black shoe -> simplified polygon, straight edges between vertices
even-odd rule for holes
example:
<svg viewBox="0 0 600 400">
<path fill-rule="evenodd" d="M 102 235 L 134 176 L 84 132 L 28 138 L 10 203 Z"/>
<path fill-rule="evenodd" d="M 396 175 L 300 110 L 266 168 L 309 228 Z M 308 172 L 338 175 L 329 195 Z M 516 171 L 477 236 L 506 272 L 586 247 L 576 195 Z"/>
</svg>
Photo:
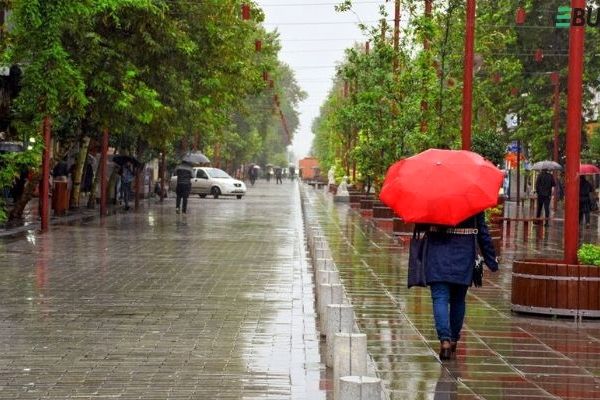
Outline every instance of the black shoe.
<svg viewBox="0 0 600 400">
<path fill-rule="evenodd" d="M 450 341 L 446 340 L 442 341 L 441 340 L 439 356 L 440 360 L 450 360 L 452 357 L 452 351 Z"/>
</svg>

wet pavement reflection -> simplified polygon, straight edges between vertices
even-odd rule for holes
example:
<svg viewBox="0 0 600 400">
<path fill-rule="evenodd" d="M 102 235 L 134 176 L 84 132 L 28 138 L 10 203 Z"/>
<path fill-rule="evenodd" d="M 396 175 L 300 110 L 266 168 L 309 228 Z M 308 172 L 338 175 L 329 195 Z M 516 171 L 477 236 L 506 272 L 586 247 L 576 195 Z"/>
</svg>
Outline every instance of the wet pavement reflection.
<svg viewBox="0 0 600 400">
<path fill-rule="evenodd" d="M 295 184 L 269 185 L 262 182 L 251 188 L 243 200 L 190 198 L 188 215 L 176 215 L 172 197 L 163 205 L 153 204 L 139 212 L 119 213 L 106 219 L 53 227 L 47 235 L 28 233 L 25 237 L 0 240 L 0 289 L 3 298 L 0 304 L 0 398 L 7 399 L 325 399 L 327 386 L 319 353 L 319 337 L 315 324 L 312 272 L 306 260 L 298 189 Z"/>
<path fill-rule="evenodd" d="M 429 290 L 420 288 L 406 289 L 408 251 L 408 237 L 395 237 L 392 232 L 375 228 L 371 220 L 363 217 L 347 204 L 333 203 L 330 195 L 306 187 L 308 202 L 316 214 L 328 241 L 347 294 L 354 306 L 359 327 L 367 335 L 369 352 L 375 361 L 378 375 L 383 378 L 390 399 L 600 399 L 600 321 L 588 320 L 578 323 L 571 319 L 557 319 L 516 314 L 510 311 L 511 269 L 514 258 L 561 258 L 563 220 L 559 211 L 548 227 L 539 232 L 535 228 L 525 237 L 522 225 L 504 233 L 500 273 L 485 273 L 483 287 L 469 290 L 466 321 L 456 360 L 440 363 L 437 357 L 439 347 L 434 328 Z M 582 238 L 584 242 L 598 243 L 598 217 L 596 213 L 591 228 L 582 228 Z M 507 213 L 515 216 L 517 209 L 513 203 L 507 203 Z M 529 209 L 518 209 L 519 213 L 531 213 Z"/>
</svg>

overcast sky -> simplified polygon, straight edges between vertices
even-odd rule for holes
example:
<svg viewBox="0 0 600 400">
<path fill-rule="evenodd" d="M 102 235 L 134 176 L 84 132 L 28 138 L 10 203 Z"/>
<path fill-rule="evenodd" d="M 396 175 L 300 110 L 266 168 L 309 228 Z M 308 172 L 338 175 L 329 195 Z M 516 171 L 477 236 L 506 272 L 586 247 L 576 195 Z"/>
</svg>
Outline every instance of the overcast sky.
<svg viewBox="0 0 600 400">
<path fill-rule="evenodd" d="M 313 136 L 311 130 L 312 121 L 319 115 L 319 109 L 331 88 L 332 80 L 335 74 L 335 65 L 344 59 L 344 49 L 352 46 L 354 42 L 365 42 L 366 38 L 362 34 L 357 26 L 358 22 L 371 23 L 379 19 L 379 5 L 385 4 L 385 0 L 355 0 L 352 12 L 339 13 L 334 10 L 335 0 L 256 0 L 266 14 L 265 28 L 270 31 L 277 30 L 280 34 L 282 48 L 279 59 L 290 65 L 301 88 L 308 93 L 308 98 L 299 106 L 300 118 L 300 126 L 296 132 L 293 147 L 296 157 L 301 158 L 309 153 Z"/>
</svg>

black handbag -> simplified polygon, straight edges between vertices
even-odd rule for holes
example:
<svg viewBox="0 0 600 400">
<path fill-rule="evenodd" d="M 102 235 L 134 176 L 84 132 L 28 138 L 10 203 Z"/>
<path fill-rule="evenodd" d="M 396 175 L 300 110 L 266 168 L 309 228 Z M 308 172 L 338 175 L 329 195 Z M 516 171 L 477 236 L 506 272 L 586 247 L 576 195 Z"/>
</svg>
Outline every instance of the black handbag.
<svg viewBox="0 0 600 400">
<path fill-rule="evenodd" d="M 477 234 L 474 235 L 474 240 L 476 255 L 473 267 L 473 274 L 471 286 L 482 287 L 483 280 L 484 258 L 480 255 L 478 251 L 477 252 L 478 247 Z M 477 229 L 477 225 L 475 228 Z"/>
<path fill-rule="evenodd" d="M 475 260 L 473 270 L 472 286 L 478 287 L 482 287 L 483 275 L 484 262 L 484 258 L 481 255 L 477 254 Z"/>
<path fill-rule="evenodd" d="M 415 227 L 412 238 L 410 242 L 409 255 L 407 284 L 408 288 L 416 286 L 422 287 L 426 287 L 425 266 L 427 254 L 427 232 L 422 232 L 416 227 Z"/>
</svg>

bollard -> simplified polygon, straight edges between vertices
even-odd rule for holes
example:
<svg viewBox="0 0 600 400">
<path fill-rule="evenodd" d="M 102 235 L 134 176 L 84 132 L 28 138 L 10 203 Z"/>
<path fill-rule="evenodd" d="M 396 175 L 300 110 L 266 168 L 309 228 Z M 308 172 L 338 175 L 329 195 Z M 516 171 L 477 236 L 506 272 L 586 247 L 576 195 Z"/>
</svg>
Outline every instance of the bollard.
<svg viewBox="0 0 600 400">
<path fill-rule="evenodd" d="M 325 335 L 326 306 L 330 304 L 343 304 L 343 286 L 340 284 L 319 284 L 319 292 L 317 298 L 317 302 L 319 317 L 319 324 L 321 335 Z"/>
<path fill-rule="evenodd" d="M 333 271 L 321 269 L 320 269 L 316 271 L 316 284 L 328 283 L 331 284 L 338 284 L 340 283 L 339 278 L 339 274 L 337 271 Z"/>
<path fill-rule="evenodd" d="M 334 270 L 335 268 L 333 261 L 331 258 L 316 258 L 315 261 L 315 265 L 317 269 Z"/>
<path fill-rule="evenodd" d="M 325 331 L 326 337 L 326 366 L 333 369 L 335 336 L 336 333 L 352 333 L 354 326 L 354 319 L 353 306 L 344 304 L 330 304 L 327 306 Z"/>
<path fill-rule="evenodd" d="M 331 256 L 330 250 L 329 250 L 328 246 L 324 245 L 323 247 L 317 247 L 315 251 L 315 257 L 316 259 L 323 258 L 330 258 Z"/>
<path fill-rule="evenodd" d="M 361 376 L 345 376 L 340 378 L 339 387 L 339 400 L 380 400 L 382 392 L 381 379 L 373 377 Z"/>
<path fill-rule="evenodd" d="M 334 339 L 334 364 L 333 368 L 334 378 L 334 398 L 339 399 L 339 383 L 340 377 L 351 376 L 367 376 L 367 345 L 366 334 L 358 333 L 336 333 Z"/>
</svg>

